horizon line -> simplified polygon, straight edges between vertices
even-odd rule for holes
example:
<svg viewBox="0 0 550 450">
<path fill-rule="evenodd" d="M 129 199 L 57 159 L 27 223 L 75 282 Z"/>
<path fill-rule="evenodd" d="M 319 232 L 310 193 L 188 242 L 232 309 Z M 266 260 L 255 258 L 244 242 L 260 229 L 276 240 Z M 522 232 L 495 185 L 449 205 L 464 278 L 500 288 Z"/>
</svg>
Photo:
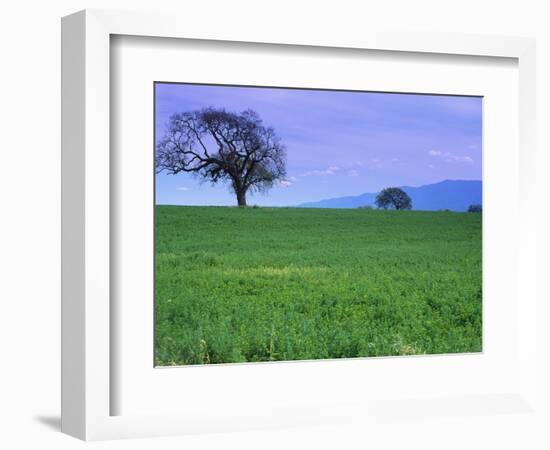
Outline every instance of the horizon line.
<svg viewBox="0 0 550 450">
<path fill-rule="evenodd" d="M 254 207 L 289 208 L 299 208 L 316 209 L 304 205 L 346 198 L 351 198 L 369 194 L 374 195 L 381 191 L 375 192 L 365 192 L 358 194 L 353 194 L 337 197 L 323 198 L 319 200 L 315 200 L 307 201 L 292 205 L 263 205 L 263 206 L 256 204 L 246 205 L 249 207 Z M 445 179 L 434 183 L 415 185 L 389 186 L 387 187 L 408 188 L 418 188 L 440 184 L 446 182 L 476 182 L 483 183 L 482 179 Z M 210 204 L 194 205 L 183 204 L 163 203 L 157 203 L 155 198 L 154 206 L 189 206 L 220 207 L 236 207 L 238 206 L 233 204 L 223 205 L 214 205 Z M 318 209 L 356 209 L 354 208 L 331 208 L 321 207 Z M 423 210 L 426 211 L 439 211 L 437 210 Z M 422 211 L 421 209 L 416 211 Z"/>
</svg>

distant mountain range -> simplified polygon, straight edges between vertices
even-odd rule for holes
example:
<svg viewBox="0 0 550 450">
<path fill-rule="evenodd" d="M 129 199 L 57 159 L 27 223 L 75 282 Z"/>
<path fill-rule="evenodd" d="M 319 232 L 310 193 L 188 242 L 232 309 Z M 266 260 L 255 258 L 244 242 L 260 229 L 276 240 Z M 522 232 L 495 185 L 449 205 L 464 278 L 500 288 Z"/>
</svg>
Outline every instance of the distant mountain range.
<svg viewBox="0 0 550 450">
<path fill-rule="evenodd" d="M 482 182 L 479 180 L 446 180 L 441 182 L 417 187 L 405 186 L 400 187 L 411 197 L 414 210 L 441 210 L 446 209 L 454 211 L 466 211 L 470 204 L 482 204 Z M 375 199 L 378 193 L 365 193 L 360 195 L 335 198 L 300 204 L 299 207 L 323 208 L 355 208 L 368 205 L 375 207 Z"/>
</svg>

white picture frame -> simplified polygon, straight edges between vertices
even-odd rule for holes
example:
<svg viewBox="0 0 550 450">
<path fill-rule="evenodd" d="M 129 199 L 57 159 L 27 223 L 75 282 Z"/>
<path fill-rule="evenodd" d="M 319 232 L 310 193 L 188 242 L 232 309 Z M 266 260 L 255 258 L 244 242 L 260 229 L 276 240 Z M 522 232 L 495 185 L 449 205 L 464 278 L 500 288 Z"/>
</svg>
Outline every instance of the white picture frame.
<svg viewBox="0 0 550 450">
<path fill-rule="evenodd" d="M 444 34 L 425 34 L 352 30 L 347 33 L 314 35 L 306 30 L 269 32 L 251 24 L 249 29 L 186 20 L 183 27 L 180 18 L 167 15 L 88 10 L 65 17 L 62 23 L 62 173 L 62 430 L 66 433 L 87 440 L 156 436 L 202 432 L 240 430 L 337 422 L 373 420 L 377 417 L 392 418 L 397 399 L 387 403 L 379 400 L 374 404 L 342 402 L 325 409 L 315 404 L 306 404 L 299 408 L 274 407 L 271 411 L 232 411 L 232 405 L 211 405 L 215 411 L 192 413 L 112 415 L 111 398 L 116 387 L 111 378 L 112 350 L 110 337 L 115 333 L 111 319 L 111 199 L 110 184 L 116 176 L 110 170 L 110 39 L 112 35 L 194 39 L 229 42 L 297 45 L 306 48 L 363 49 L 384 51 L 511 58 L 518 61 L 519 93 L 519 180 L 517 196 L 522 199 L 519 205 L 519 237 L 516 252 L 519 303 L 517 321 L 520 369 L 516 390 L 500 394 L 482 395 L 460 398 L 428 398 L 413 401 L 403 398 L 400 404 L 405 406 L 405 417 L 414 416 L 420 410 L 438 411 L 442 416 L 457 413 L 465 415 L 495 414 L 504 409 L 533 415 L 538 410 L 536 384 L 536 323 L 535 260 L 536 250 L 534 194 L 535 150 L 535 44 L 533 39 Z M 310 365 L 308 370 L 314 375 L 316 368 Z M 404 417 L 402 408 L 397 416 Z"/>
</svg>

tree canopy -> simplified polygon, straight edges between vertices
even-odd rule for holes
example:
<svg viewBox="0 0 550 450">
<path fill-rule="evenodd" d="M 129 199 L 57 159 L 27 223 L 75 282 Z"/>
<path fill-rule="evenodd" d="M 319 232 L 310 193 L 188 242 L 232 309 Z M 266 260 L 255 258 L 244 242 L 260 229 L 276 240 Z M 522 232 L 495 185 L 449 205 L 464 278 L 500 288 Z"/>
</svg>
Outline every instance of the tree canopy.
<svg viewBox="0 0 550 450">
<path fill-rule="evenodd" d="M 177 174 L 183 172 L 193 173 L 202 179 L 212 183 L 225 182 L 229 184 L 236 196 L 238 206 L 246 206 L 246 194 L 250 191 L 265 191 L 270 189 L 276 181 L 283 180 L 286 175 L 286 150 L 273 128 L 264 126 L 260 116 L 254 111 L 249 109 L 239 113 L 230 112 L 223 109 L 208 108 L 200 110 L 178 113 L 171 116 L 164 137 L 157 143 L 156 154 L 156 169 L 158 174 L 163 171 L 169 174 Z"/>
<path fill-rule="evenodd" d="M 478 204 L 473 204 L 468 206 L 467 212 L 472 213 L 481 213 L 482 211 L 482 205 Z"/>
<path fill-rule="evenodd" d="M 375 202 L 378 208 L 386 209 L 407 210 L 412 209 L 412 201 L 410 197 L 406 192 L 399 188 L 394 187 L 390 187 L 382 190 L 377 196 Z"/>
</svg>

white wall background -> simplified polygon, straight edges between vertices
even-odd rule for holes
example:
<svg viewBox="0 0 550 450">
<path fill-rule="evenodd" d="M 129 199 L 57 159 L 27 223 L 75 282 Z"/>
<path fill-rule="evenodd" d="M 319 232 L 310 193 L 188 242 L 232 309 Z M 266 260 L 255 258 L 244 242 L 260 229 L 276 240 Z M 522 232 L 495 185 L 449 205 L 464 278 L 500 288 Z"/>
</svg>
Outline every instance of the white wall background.
<svg viewBox="0 0 550 450">
<path fill-rule="evenodd" d="M 544 205 L 550 190 L 546 182 L 550 168 L 549 146 L 550 106 L 550 14 L 545 0 L 454 0 L 320 1 L 277 1 L 265 2 L 250 0 L 213 1 L 125 0 L 20 0 L 3 3 L 0 12 L 0 178 L 2 213 L 0 220 L 0 425 L 0 447 L 8 449 L 44 447 L 71 449 L 92 445 L 96 448 L 221 448 L 365 448 L 465 448 L 534 449 L 550 447 L 535 430 L 543 424 L 512 416 L 455 419 L 453 432 L 449 433 L 449 419 L 443 418 L 429 422 L 403 422 L 398 428 L 382 427 L 376 430 L 347 427 L 260 432 L 85 444 L 59 433 L 60 287 L 60 218 L 60 17 L 83 8 L 179 11 L 188 20 L 204 20 L 221 15 L 238 24 L 258 19 L 273 27 L 325 27 L 329 33 L 337 33 L 339 27 L 355 27 L 359 30 L 372 26 L 396 29 L 530 36 L 538 38 L 539 148 L 539 204 Z M 548 258 L 550 221 L 547 212 L 540 217 L 540 250 L 539 270 L 545 300 L 550 300 L 547 280 L 550 269 Z M 540 349 L 543 374 L 549 381 L 550 333 L 544 327 L 540 332 L 545 345 Z M 539 313 L 550 320 L 549 307 L 544 305 Z M 542 394 L 550 398 L 546 387 Z"/>
</svg>

